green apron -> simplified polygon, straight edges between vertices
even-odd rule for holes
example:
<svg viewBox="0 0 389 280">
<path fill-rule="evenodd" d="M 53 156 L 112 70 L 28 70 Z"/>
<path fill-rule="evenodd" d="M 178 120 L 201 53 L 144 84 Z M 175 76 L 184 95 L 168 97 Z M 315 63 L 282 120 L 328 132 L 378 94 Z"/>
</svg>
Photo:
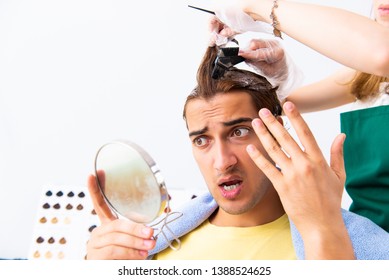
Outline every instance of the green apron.
<svg viewBox="0 0 389 280">
<path fill-rule="evenodd" d="M 389 105 L 341 113 L 341 131 L 345 133 L 347 137 L 344 145 L 344 156 L 346 172 L 347 175 L 345 189 L 353 200 L 349 210 L 370 219 L 384 229 L 389 232 Z"/>
</svg>

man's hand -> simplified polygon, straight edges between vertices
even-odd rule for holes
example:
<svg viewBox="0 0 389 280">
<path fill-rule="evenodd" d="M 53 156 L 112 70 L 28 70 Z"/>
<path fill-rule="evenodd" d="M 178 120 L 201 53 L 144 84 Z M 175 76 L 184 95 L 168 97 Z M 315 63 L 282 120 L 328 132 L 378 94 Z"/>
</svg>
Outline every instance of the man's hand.
<svg viewBox="0 0 389 280">
<path fill-rule="evenodd" d="M 95 175 L 90 175 L 88 179 L 88 189 L 91 196 L 94 208 L 100 220 L 101 225 L 93 230 L 87 245 L 87 259 L 146 259 L 148 255 L 148 250 L 154 248 L 156 242 L 152 238 L 154 231 L 153 229 L 144 225 L 127 220 L 118 219 L 112 212 L 106 203 L 97 185 Z M 103 175 L 104 174 L 99 174 L 99 178 L 103 185 Z"/>
<path fill-rule="evenodd" d="M 278 166 L 281 171 L 252 145 L 247 146 L 247 151 L 256 164 L 272 182 L 279 195 L 284 208 L 290 219 L 294 222 L 304 241 L 306 258 L 319 259 L 347 259 L 354 258 L 353 249 L 341 215 L 341 202 L 345 178 L 345 173 L 343 157 L 343 143 L 346 135 L 341 134 L 336 137 L 331 148 L 331 161 L 329 166 L 312 134 L 312 133 L 295 106 L 290 102 L 286 102 L 283 107 L 286 114 L 294 128 L 303 148 L 296 142 L 288 132 L 267 109 L 261 109 L 259 113 L 260 119 L 253 120 L 253 127 L 263 146 L 271 158 Z"/>
</svg>

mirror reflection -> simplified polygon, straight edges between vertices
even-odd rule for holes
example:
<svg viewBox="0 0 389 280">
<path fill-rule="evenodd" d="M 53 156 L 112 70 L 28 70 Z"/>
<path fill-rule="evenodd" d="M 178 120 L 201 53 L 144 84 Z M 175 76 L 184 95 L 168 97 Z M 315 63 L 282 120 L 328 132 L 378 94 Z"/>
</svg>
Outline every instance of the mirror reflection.
<svg viewBox="0 0 389 280">
<path fill-rule="evenodd" d="M 159 170 L 152 158 L 139 146 L 132 142 L 128 141 L 116 141 L 103 145 L 98 151 L 95 160 L 95 170 L 97 182 L 104 197 L 111 208 L 118 216 L 122 216 L 139 223 L 150 223 L 163 213 L 167 205 L 168 195 L 165 185 Z"/>
</svg>

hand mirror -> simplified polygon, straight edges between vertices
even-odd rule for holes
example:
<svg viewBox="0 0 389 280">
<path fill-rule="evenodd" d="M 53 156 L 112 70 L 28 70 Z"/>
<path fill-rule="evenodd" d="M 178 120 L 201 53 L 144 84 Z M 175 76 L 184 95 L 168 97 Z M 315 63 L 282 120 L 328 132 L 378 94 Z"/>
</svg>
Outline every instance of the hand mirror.
<svg viewBox="0 0 389 280">
<path fill-rule="evenodd" d="M 141 147 L 130 141 L 115 141 L 103 145 L 98 151 L 95 158 L 95 172 L 97 183 L 107 203 L 116 215 L 125 217 L 135 222 L 147 224 L 151 222 L 164 213 L 165 207 L 167 207 L 169 198 L 164 181 L 158 168 L 153 160 Z"/>
<path fill-rule="evenodd" d="M 95 158 L 95 172 L 97 184 L 105 200 L 113 212 L 118 218 L 123 217 L 138 223 L 147 224 L 152 227 L 159 226 L 155 230 L 154 239 L 161 233 L 169 245 L 174 250 L 179 250 L 182 244 L 169 227 L 168 224 L 176 220 L 182 216 L 182 213 L 176 212 L 170 212 L 169 201 L 169 196 L 163 179 L 159 169 L 152 158 L 141 147 L 130 141 L 115 141 L 103 145 L 98 151 Z M 168 238 L 165 231 L 168 231 L 171 238 Z M 148 223 L 157 220 L 152 226 Z M 175 241 L 174 245 L 171 243 Z"/>
</svg>

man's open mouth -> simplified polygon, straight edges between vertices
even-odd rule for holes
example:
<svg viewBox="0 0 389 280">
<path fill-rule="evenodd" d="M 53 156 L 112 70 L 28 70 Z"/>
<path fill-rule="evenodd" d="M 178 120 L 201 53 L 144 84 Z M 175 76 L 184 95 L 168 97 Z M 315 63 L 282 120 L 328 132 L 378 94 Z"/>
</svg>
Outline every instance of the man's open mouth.
<svg viewBox="0 0 389 280">
<path fill-rule="evenodd" d="M 219 186 L 223 188 L 224 190 L 229 191 L 236 189 L 242 182 L 241 180 L 234 180 L 226 182 L 225 182 L 219 185 Z"/>
</svg>

